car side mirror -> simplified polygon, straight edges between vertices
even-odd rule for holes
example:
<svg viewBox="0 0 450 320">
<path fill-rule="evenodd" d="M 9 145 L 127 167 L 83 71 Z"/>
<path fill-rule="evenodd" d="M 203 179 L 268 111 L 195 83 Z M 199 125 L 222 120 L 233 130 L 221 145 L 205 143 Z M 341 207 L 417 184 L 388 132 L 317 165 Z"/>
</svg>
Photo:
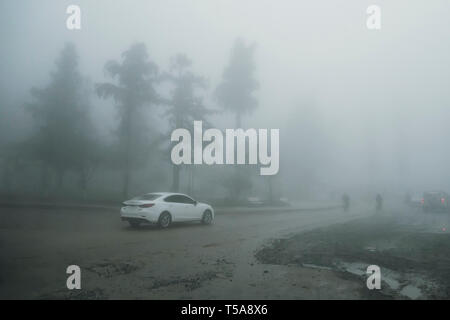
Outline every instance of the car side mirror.
<svg viewBox="0 0 450 320">
<path fill-rule="evenodd" d="M 194 200 L 194 206 L 197 206 L 198 202 Z"/>
</svg>

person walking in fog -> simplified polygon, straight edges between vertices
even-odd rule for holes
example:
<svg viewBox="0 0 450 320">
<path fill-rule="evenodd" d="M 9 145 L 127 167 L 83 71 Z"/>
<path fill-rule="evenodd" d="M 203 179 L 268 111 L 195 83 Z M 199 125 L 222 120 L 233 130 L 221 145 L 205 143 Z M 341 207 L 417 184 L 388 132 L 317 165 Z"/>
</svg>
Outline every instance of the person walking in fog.
<svg viewBox="0 0 450 320">
<path fill-rule="evenodd" d="M 378 212 L 382 210 L 383 199 L 382 198 L 380 194 L 377 194 L 376 199 L 376 211 Z"/>
<path fill-rule="evenodd" d="M 345 193 L 344 194 L 342 197 L 344 211 L 348 211 L 350 204 L 350 200 L 349 196 Z"/>
</svg>

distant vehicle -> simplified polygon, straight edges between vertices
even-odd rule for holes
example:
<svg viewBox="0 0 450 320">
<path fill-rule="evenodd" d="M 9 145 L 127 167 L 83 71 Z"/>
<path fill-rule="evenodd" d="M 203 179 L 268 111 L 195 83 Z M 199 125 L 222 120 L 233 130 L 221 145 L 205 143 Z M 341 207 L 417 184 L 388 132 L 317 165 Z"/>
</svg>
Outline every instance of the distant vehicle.
<svg viewBox="0 0 450 320">
<path fill-rule="evenodd" d="M 449 201 L 449 196 L 446 192 L 440 191 L 434 191 L 430 192 L 425 192 L 421 201 L 423 210 L 424 212 L 435 211 L 447 211 L 449 210 L 449 206 L 448 199 Z"/>
<path fill-rule="evenodd" d="M 408 205 L 411 207 L 417 208 L 421 208 L 422 206 L 422 202 L 423 198 L 420 196 L 413 196 L 409 202 Z"/>
<path fill-rule="evenodd" d="M 248 197 L 247 200 L 248 205 L 251 206 L 262 206 L 264 205 L 264 201 L 262 200 L 258 197 Z"/>
<path fill-rule="evenodd" d="M 137 227 L 144 223 L 156 224 L 163 228 L 168 228 L 172 222 L 177 222 L 198 221 L 208 225 L 212 223 L 214 219 L 214 210 L 210 205 L 198 202 L 185 194 L 177 193 L 159 192 L 153 193 L 145 194 L 124 202 L 120 212 L 122 221 L 127 221 L 133 227 Z"/>
</svg>

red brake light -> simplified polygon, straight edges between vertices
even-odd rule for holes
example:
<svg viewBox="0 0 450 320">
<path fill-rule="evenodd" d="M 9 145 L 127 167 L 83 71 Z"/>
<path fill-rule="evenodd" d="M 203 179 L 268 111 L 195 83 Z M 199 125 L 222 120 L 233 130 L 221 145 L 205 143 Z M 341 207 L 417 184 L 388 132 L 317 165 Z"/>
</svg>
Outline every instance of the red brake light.
<svg viewBox="0 0 450 320">
<path fill-rule="evenodd" d="M 155 205 L 153 204 L 155 203 L 151 203 L 149 204 L 145 204 L 138 206 L 141 208 L 149 208 Z"/>
<path fill-rule="evenodd" d="M 444 204 L 445 204 L 445 198 L 441 198 L 441 203 Z"/>
</svg>

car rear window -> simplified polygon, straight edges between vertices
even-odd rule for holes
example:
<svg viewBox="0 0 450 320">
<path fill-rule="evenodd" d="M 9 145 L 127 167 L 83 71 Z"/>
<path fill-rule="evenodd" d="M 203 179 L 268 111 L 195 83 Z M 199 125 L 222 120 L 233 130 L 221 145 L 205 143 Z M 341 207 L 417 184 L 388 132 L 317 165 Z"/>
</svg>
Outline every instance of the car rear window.
<svg viewBox="0 0 450 320">
<path fill-rule="evenodd" d="M 138 196 L 132 199 L 135 200 L 154 200 L 160 197 L 162 195 L 160 194 L 146 194 L 144 195 Z"/>
</svg>

